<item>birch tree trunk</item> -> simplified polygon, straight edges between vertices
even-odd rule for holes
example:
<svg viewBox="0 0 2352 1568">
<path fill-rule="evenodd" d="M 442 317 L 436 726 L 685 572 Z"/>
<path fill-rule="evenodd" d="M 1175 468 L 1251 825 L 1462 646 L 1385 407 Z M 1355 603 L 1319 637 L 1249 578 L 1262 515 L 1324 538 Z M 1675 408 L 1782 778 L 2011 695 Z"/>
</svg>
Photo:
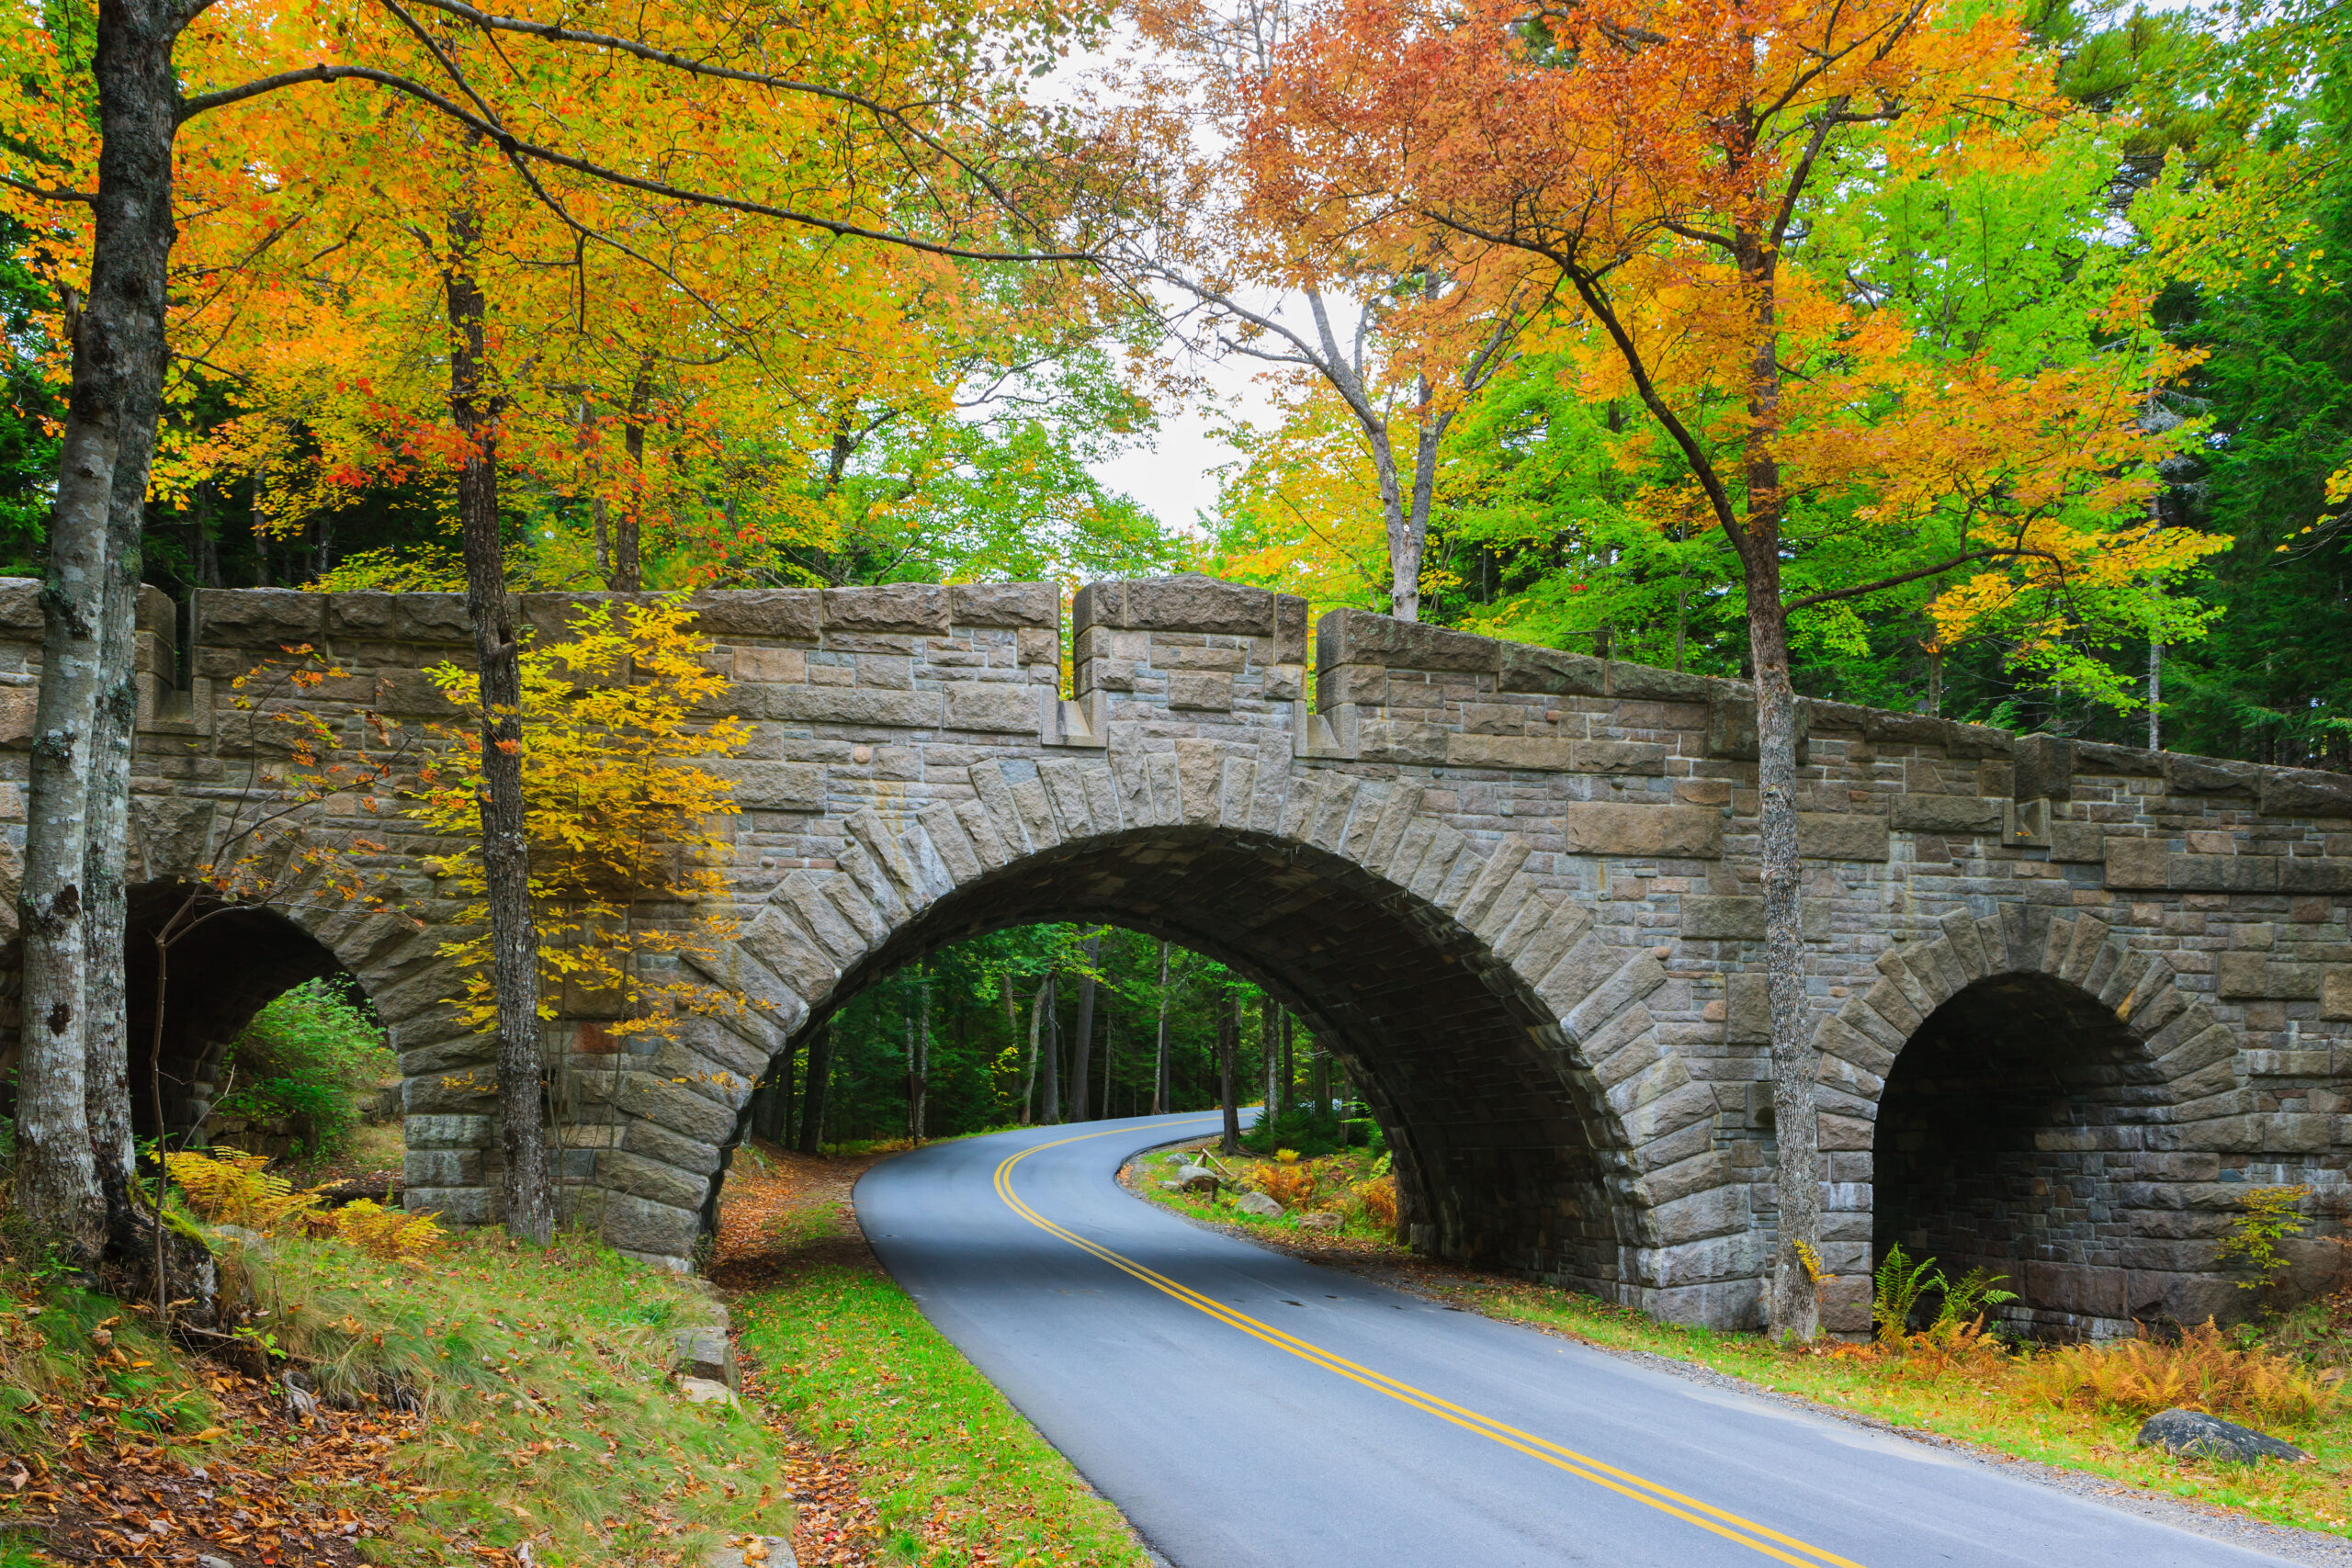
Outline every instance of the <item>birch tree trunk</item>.
<svg viewBox="0 0 2352 1568">
<path fill-rule="evenodd" d="M 107 1217 L 88 1117 L 89 963 L 94 945 L 87 885 L 96 830 L 101 864 L 109 860 L 108 828 L 92 813 L 120 807 L 94 795 L 107 694 L 127 676 L 129 648 L 108 649 L 107 597 L 116 565 L 107 559 L 118 483 L 144 488 L 166 359 L 164 281 L 173 238 L 171 156 L 180 97 L 170 58 L 183 14 L 167 0 L 113 0 L 98 8 L 93 64 L 101 129 L 90 294 L 85 302 L 66 301 L 73 364 L 45 575 L 43 662 L 30 763 L 25 868 L 19 894 L 23 942 L 22 1043 L 17 1111 L 17 1201 L 28 1218 L 86 1260 L 101 1247 Z M 119 997 L 119 951 L 114 981 L 100 980 L 98 1000 Z"/>
<path fill-rule="evenodd" d="M 128 1066 L 126 877 L 130 772 L 137 712 L 135 669 L 136 609 L 141 585 L 142 532 L 151 446 L 135 460 L 128 450 L 118 458 L 109 509 L 107 580 L 100 642 L 107 682 L 100 694 L 94 741 L 85 867 L 86 892 L 85 1099 L 96 1178 L 106 1206 L 110 1248 L 118 1254 L 146 1257 L 153 1224 L 132 1197 L 136 1156 Z M 150 430 L 161 409 L 155 404 L 141 413 Z M 167 1002 L 159 982 L 155 1005 L 159 1018 Z"/>
<path fill-rule="evenodd" d="M 495 1069 L 503 1161 L 501 1190 L 509 1234 L 539 1246 L 552 1239 L 554 1208 L 539 1039 L 537 942 L 529 899 L 527 824 L 523 789 L 518 645 L 505 590 L 497 482 L 498 414 L 495 399 L 485 387 L 485 299 L 470 268 L 481 237 L 479 214 L 460 210 L 449 220 L 452 259 L 444 281 L 452 333 L 450 405 L 454 423 L 466 444 L 458 481 L 458 505 L 467 582 L 467 607 L 474 636 L 482 715 L 481 846 L 492 941 L 492 986 L 497 1008 Z"/>
<path fill-rule="evenodd" d="M 1099 957 L 1102 938 L 1097 934 L 1082 944 L 1089 970 L 1080 978 L 1078 1001 L 1071 1088 L 1070 1119 L 1075 1122 L 1090 1120 L 1089 1089 L 1097 982 L 1092 969 Z"/>
</svg>

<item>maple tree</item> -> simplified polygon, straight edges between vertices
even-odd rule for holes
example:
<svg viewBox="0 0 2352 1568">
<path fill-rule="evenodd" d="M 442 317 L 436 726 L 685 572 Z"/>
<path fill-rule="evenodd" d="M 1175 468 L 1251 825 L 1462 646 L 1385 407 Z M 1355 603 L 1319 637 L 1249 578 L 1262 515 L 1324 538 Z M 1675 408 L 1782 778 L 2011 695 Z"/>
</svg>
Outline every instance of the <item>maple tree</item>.
<svg viewBox="0 0 2352 1568">
<path fill-rule="evenodd" d="M 1361 447 L 1385 558 L 1377 590 L 1387 613 L 1402 620 L 1419 619 L 1422 570 L 1439 454 L 1451 423 L 1506 364 L 1521 326 L 1544 308 L 1546 289 L 1521 256 L 1419 224 L 1331 220 L 1328 205 L 1293 199 L 1307 172 L 1277 168 L 1287 146 L 1250 135 L 1250 118 L 1299 21 L 1291 0 L 1241 0 L 1227 6 L 1188 0 L 1155 0 L 1136 9 L 1139 35 L 1158 57 L 1130 64 L 1114 133 L 1152 174 L 1143 201 L 1155 220 L 1120 249 L 1123 271 L 1172 291 L 1187 303 L 1170 314 L 1170 324 L 1217 354 L 1258 362 L 1289 391 L 1328 406 L 1325 430 L 1346 426 Z M 1344 525 L 1304 524 L 1325 545 Z"/>
<path fill-rule="evenodd" d="M 1715 530 L 1736 556 L 1758 723 L 1758 863 L 1765 911 L 1780 1232 L 1767 1312 L 1774 1333 L 1805 1338 L 1816 1332 L 1819 1158 L 1798 903 L 1796 700 L 1790 670 L 1790 619 L 1910 582 L 1969 573 L 1937 601 L 1945 637 L 1996 612 L 2064 617 L 2083 588 L 2179 569 L 2179 545 L 2143 523 L 2160 444 L 2136 423 L 2148 383 L 2133 363 L 2012 376 L 1981 356 L 1942 361 L 1915 353 L 1918 329 L 1895 310 L 1852 298 L 1807 250 L 1815 224 L 1856 186 L 1927 166 L 1949 173 L 2031 166 L 2061 112 L 2013 17 L 1908 0 L 1844 5 L 1822 0 L 1598 0 L 1536 16 L 1493 3 L 1438 8 L 1406 0 L 1336 0 L 1281 55 L 1251 129 L 1261 168 L 1286 203 L 1343 233 L 1374 222 L 1408 223 L 1547 265 L 1589 330 L 1577 371 L 1589 398 L 1630 400 L 1646 412 L 1643 436 L 1676 451 L 1686 477 L 1641 498 L 1642 510 L 1684 533 Z M 1793 575 L 1793 559 L 1819 563 L 1820 580 Z"/>
</svg>

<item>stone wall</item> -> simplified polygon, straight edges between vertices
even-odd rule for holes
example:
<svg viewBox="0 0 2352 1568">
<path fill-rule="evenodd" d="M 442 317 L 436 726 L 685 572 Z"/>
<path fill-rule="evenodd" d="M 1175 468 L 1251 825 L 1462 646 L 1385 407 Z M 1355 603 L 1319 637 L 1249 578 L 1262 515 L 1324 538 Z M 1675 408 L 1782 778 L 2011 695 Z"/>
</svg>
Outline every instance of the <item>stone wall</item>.
<svg viewBox="0 0 2352 1568">
<path fill-rule="evenodd" d="M 1430 1251 L 1562 1280 L 1685 1321 L 1751 1322 L 1774 1227 L 1755 831 L 1754 706 L 1738 684 L 1335 611 L 1309 630 L 1302 601 L 1188 577 L 1088 586 L 1076 599 L 1070 696 L 1060 694 L 1058 599 L 1047 585 L 712 592 L 695 601 L 753 744 L 737 761 L 728 879 L 743 928 L 714 977 L 766 1005 L 762 1018 L 616 1042 L 591 998 L 569 997 L 547 1043 L 566 1138 L 567 1204 L 648 1258 L 685 1258 L 752 1081 L 786 1041 L 888 968 L 961 935 L 1030 919 L 1094 918 L 1170 936 L 1260 977 L 1351 1062 L 1396 1143 L 1412 1238 Z M 2244 1294 L 2211 1272 L 2212 1243 L 2246 1183 L 2308 1182 L 2340 1213 L 2352 1134 L 2352 780 L 2041 738 L 1813 702 L 1800 773 L 1808 996 L 1820 1051 L 1830 1321 L 1859 1328 L 1873 1246 L 1901 1238 L 2008 1268 L 2050 1330 L 2108 1331 L 2135 1314 L 2229 1311 Z M 200 593 L 185 639 L 159 595 L 143 619 L 139 876 L 160 883 L 195 864 L 252 761 L 228 682 L 284 642 L 322 645 L 351 673 L 309 700 L 339 725 L 371 706 L 411 724 L 442 706 L 422 670 L 464 655 L 464 617 L 454 595 Z M 482 1043 L 450 1019 L 435 937 L 354 912 L 298 908 L 288 919 L 368 987 L 403 1053 L 412 1203 L 488 1219 L 494 1148 Z M 40 632 L 30 584 L 0 585 L 0 739 L 19 792 Z M 524 595 L 525 621 L 560 636 L 573 598 Z M 447 919 L 452 906 L 419 879 L 413 908 Z"/>
</svg>

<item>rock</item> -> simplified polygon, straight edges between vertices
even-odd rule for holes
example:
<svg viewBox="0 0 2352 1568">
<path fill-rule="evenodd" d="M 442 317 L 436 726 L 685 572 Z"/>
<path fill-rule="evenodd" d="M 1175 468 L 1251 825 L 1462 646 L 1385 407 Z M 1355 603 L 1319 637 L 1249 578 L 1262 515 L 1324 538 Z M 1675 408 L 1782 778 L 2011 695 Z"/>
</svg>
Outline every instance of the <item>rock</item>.
<svg viewBox="0 0 2352 1568">
<path fill-rule="evenodd" d="M 1319 1231 L 1337 1231 L 1341 1223 L 1340 1216 L 1326 1213 L 1317 1213 L 1303 1216 L 1300 1222 L 1303 1228 Z"/>
<path fill-rule="evenodd" d="M 1157 1184 L 1163 1190 L 1173 1191 L 1182 1190 L 1182 1182 L 1173 1179 L 1163 1179 Z"/>
<path fill-rule="evenodd" d="M 235 1244 L 238 1247 L 258 1258 L 266 1260 L 272 1257 L 273 1249 L 267 1238 L 248 1228 L 232 1224 L 218 1224 L 210 1227 L 211 1235 L 216 1238 Z"/>
<path fill-rule="evenodd" d="M 741 1382 L 734 1346 L 724 1325 L 707 1325 L 682 1329 L 675 1334 L 673 1369 L 678 1375 L 718 1382 L 732 1390 L 740 1390 Z"/>
<path fill-rule="evenodd" d="M 1235 1206 L 1241 1213 L 1264 1217 L 1274 1217 L 1283 1213 L 1283 1206 L 1266 1193 L 1252 1191 L 1244 1194 L 1238 1200 Z"/>
<path fill-rule="evenodd" d="M 2161 1446 L 2172 1454 L 2247 1463 L 2267 1458 L 2295 1463 L 2310 1457 L 2304 1450 L 2264 1434 L 2193 1409 L 2173 1407 L 2147 1419 L 2134 1439 L 2142 1446 Z"/>
<path fill-rule="evenodd" d="M 736 1393 L 724 1382 L 709 1379 L 687 1375 L 677 1378 L 676 1384 L 680 1394 L 691 1403 L 699 1404 L 722 1403 L 731 1404 L 740 1404 Z"/>
<path fill-rule="evenodd" d="M 1213 1195 L 1222 1185 L 1219 1177 L 1205 1168 L 1195 1165 L 1186 1167 L 1180 1170 L 1177 1179 L 1181 1190 Z"/>
<path fill-rule="evenodd" d="M 226 1560 L 211 1554 L 199 1554 L 196 1559 L 197 1568 L 235 1568 L 234 1564 Z"/>
<path fill-rule="evenodd" d="M 738 1544 L 711 1550 L 706 1559 L 707 1568 L 797 1568 L 797 1558 L 788 1540 L 783 1538 L 763 1535 Z"/>
</svg>

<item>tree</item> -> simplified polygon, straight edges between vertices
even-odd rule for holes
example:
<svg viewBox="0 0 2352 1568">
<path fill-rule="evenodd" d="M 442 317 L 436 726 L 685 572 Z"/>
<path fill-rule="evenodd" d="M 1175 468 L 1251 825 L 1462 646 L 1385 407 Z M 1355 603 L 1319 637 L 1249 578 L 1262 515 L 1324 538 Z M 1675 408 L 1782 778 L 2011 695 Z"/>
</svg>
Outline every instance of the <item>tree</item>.
<svg viewBox="0 0 2352 1568">
<path fill-rule="evenodd" d="M 1287 164 L 1288 143 L 1253 135 L 1248 120 L 1294 30 L 1298 10 L 1285 0 L 1232 6 L 1156 1 L 1138 9 L 1142 35 L 1175 64 L 1140 73 L 1132 88 L 1141 100 L 1122 114 L 1140 164 L 1159 170 L 1155 236 L 1123 257 L 1125 271 L 1175 290 L 1192 302 L 1174 318 L 1223 354 L 1253 359 L 1292 378 L 1294 388 L 1340 411 L 1371 470 L 1385 558 L 1376 587 L 1392 616 L 1419 619 L 1422 566 L 1439 453 L 1451 422 L 1506 363 L 1520 326 L 1544 303 L 1520 257 L 1424 227 L 1339 232 L 1322 228 L 1329 209 L 1296 197 L 1317 174 Z M 1298 302 L 1295 311 L 1258 301 L 1270 291 Z M 1198 154 L 1204 109 L 1212 153 Z"/>
<path fill-rule="evenodd" d="M 136 548 L 164 391 L 175 185 L 196 186 L 207 215 L 240 220 L 271 163 L 230 138 L 191 153 L 179 134 L 188 122 L 302 85 L 359 83 L 424 109 L 480 155 L 469 173 L 513 180 L 587 245 L 639 255 L 627 236 L 667 209 L 718 212 L 935 254 L 1018 260 L 1080 255 L 1021 243 L 1044 231 L 1043 186 L 1016 187 L 989 172 L 995 152 L 1025 140 L 1031 122 L 1004 94 L 967 93 L 1031 63 L 1026 46 L 930 51 L 932 39 L 990 20 L 987 12 L 876 17 L 898 48 L 851 47 L 802 31 L 796 16 L 739 13 L 716 28 L 698 8 L 566 9 L 561 21 L 491 15 L 454 0 L 419 0 L 448 30 L 436 37 L 393 0 L 365 6 L 324 37 L 303 8 L 208 7 L 198 0 L 130 0 L 101 6 L 87 58 L 94 107 L 53 43 L 33 33 L 6 114 L 15 147 L 38 150 L 0 183 L 23 220 L 62 231 L 60 299 L 74 362 L 49 543 L 44 656 L 21 904 L 29 1031 L 20 1100 L 19 1190 L 28 1215 L 87 1251 L 105 1232 L 88 1133 L 88 1000 L 120 995 L 119 943 L 92 940 L 87 875 L 116 862 L 127 749 L 107 738 L 129 724 L 130 606 L 139 576 Z M 496 391 L 481 381 L 492 338 L 473 264 L 482 233 L 472 191 L 411 215 L 447 235 L 450 406 L 490 751 L 497 753 L 515 683 L 495 537 Z M 496 865 L 495 910 L 512 1033 L 528 1033 L 533 947 L 523 903 L 518 773 L 493 761 L 481 826 Z M 540 91 L 558 77 L 604 96 L 572 121 Z M 878 155 L 908 176 L 811 186 L 811 168 L 872 168 Z M 458 32 L 496 68 L 471 73 L 452 48 Z M 912 55 L 924 62 L 913 78 L 871 68 Z M 789 53 L 820 79 L 779 74 L 771 62 Z M 537 1229 L 545 1203 L 535 1199 L 509 1220 Z M 921 213 L 868 205 L 910 194 Z M 598 140 L 613 127 L 642 133 L 635 143 Z M 1048 58 L 1060 44 L 1049 25 L 1036 33 Z"/>
<path fill-rule="evenodd" d="M 1689 480 L 1643 503 L 1663 524 L 1719 530 L 1737 558 L 1758 727 L 1758 858 L 1765 910 L 1780 1232 L 1768 1311 L 1775 1334 L 1809 1339 L 1818 1324 L 1819 1159 L 1798 904 L 1796 700 L 1790 667 L 1791 615 L 1819 613 L 1904 583 L 1973 570 L 1944 600 L 1955 626 L 2011 610 L 2042 622 L 2072 613 L 2075 591 L 2177 574 L 2181 562 L 2144 520 L 2157 445 L 2135 425 L 2149 372 L 2136 360 L 2013 378 L 1984 360 L 1938 364 L 1915 354 L 1916 325 L 1853 299 L 1811 264 L 1807 244 L 1827 202 L 1921 164 L 1960 171 L 2032 160 L 2057 113 L 2045 73 L 2005 13 L 1948 10 L 1919 0 L 1799 0 L 1762 9 L 1727 0 L 1594 0 L 1532 20 L 1506 5 L 1428 7 L 1414 0 L 1339 0 L 1285 52 L 1253 128 L 1332 233 L 1415 226 L 1541 260 L 1583 312 L 1588 393 L 1638 403 L 1652 438 L 1679 453 Z"/>
<path fill-rule="evenodd" d="M 552 1175 L 545 1135 L 538 1021 L 555 1014 L 548 992 L 610 1011 L 612 1033 L 660 1032 L 683 1012 L 723 1016 L 747 1005 L 738 996 L 701 983 L 647 974 L 645 957 L 714 959 L 730 932 L 711 821 L 736 811 L 724 782 L 693 762 L 734 755 L 751 738 L 741 720 L 696 716 L 729 683 L 710 668 L 707 644 L 691 635 L 692 612 L 680 604 L 588 604 L 571 619 L 568 637 L 514 653 L 514 693 L 494 710 L 473 672 L 447 663 L 426 672 L 468 723 L 437 725 L 446 760 L 421 771 L 414 817 L 464 846 L 427 863 L 474 900 L 464 915 L 475 932 L 443 944 L 466 976 L 469 1021 L 494 1032 L 505 1159 L 501 1189 L 510 1230 L 544 1244 L 554 1224 Z M 497 835 L 469 833 L 501 775 L 510 774 L 517 809 Z M 638 922 L 632 910 L 650 900 L 694 910 L 685 919 Z M 518 964 L 508 944 L 521 937 L 531 944 Z"/>
<path fill-rule="evenodd" d="M 1074 1039 L 1070 1119 L 1076 1122 L 1090 1120 L 1089 1091 L 1098 971 L 1102 942 L 1100 931 L 1085 939 L 1081 950 L 1083 963 L 1080 971 Z"/>
</svg>

